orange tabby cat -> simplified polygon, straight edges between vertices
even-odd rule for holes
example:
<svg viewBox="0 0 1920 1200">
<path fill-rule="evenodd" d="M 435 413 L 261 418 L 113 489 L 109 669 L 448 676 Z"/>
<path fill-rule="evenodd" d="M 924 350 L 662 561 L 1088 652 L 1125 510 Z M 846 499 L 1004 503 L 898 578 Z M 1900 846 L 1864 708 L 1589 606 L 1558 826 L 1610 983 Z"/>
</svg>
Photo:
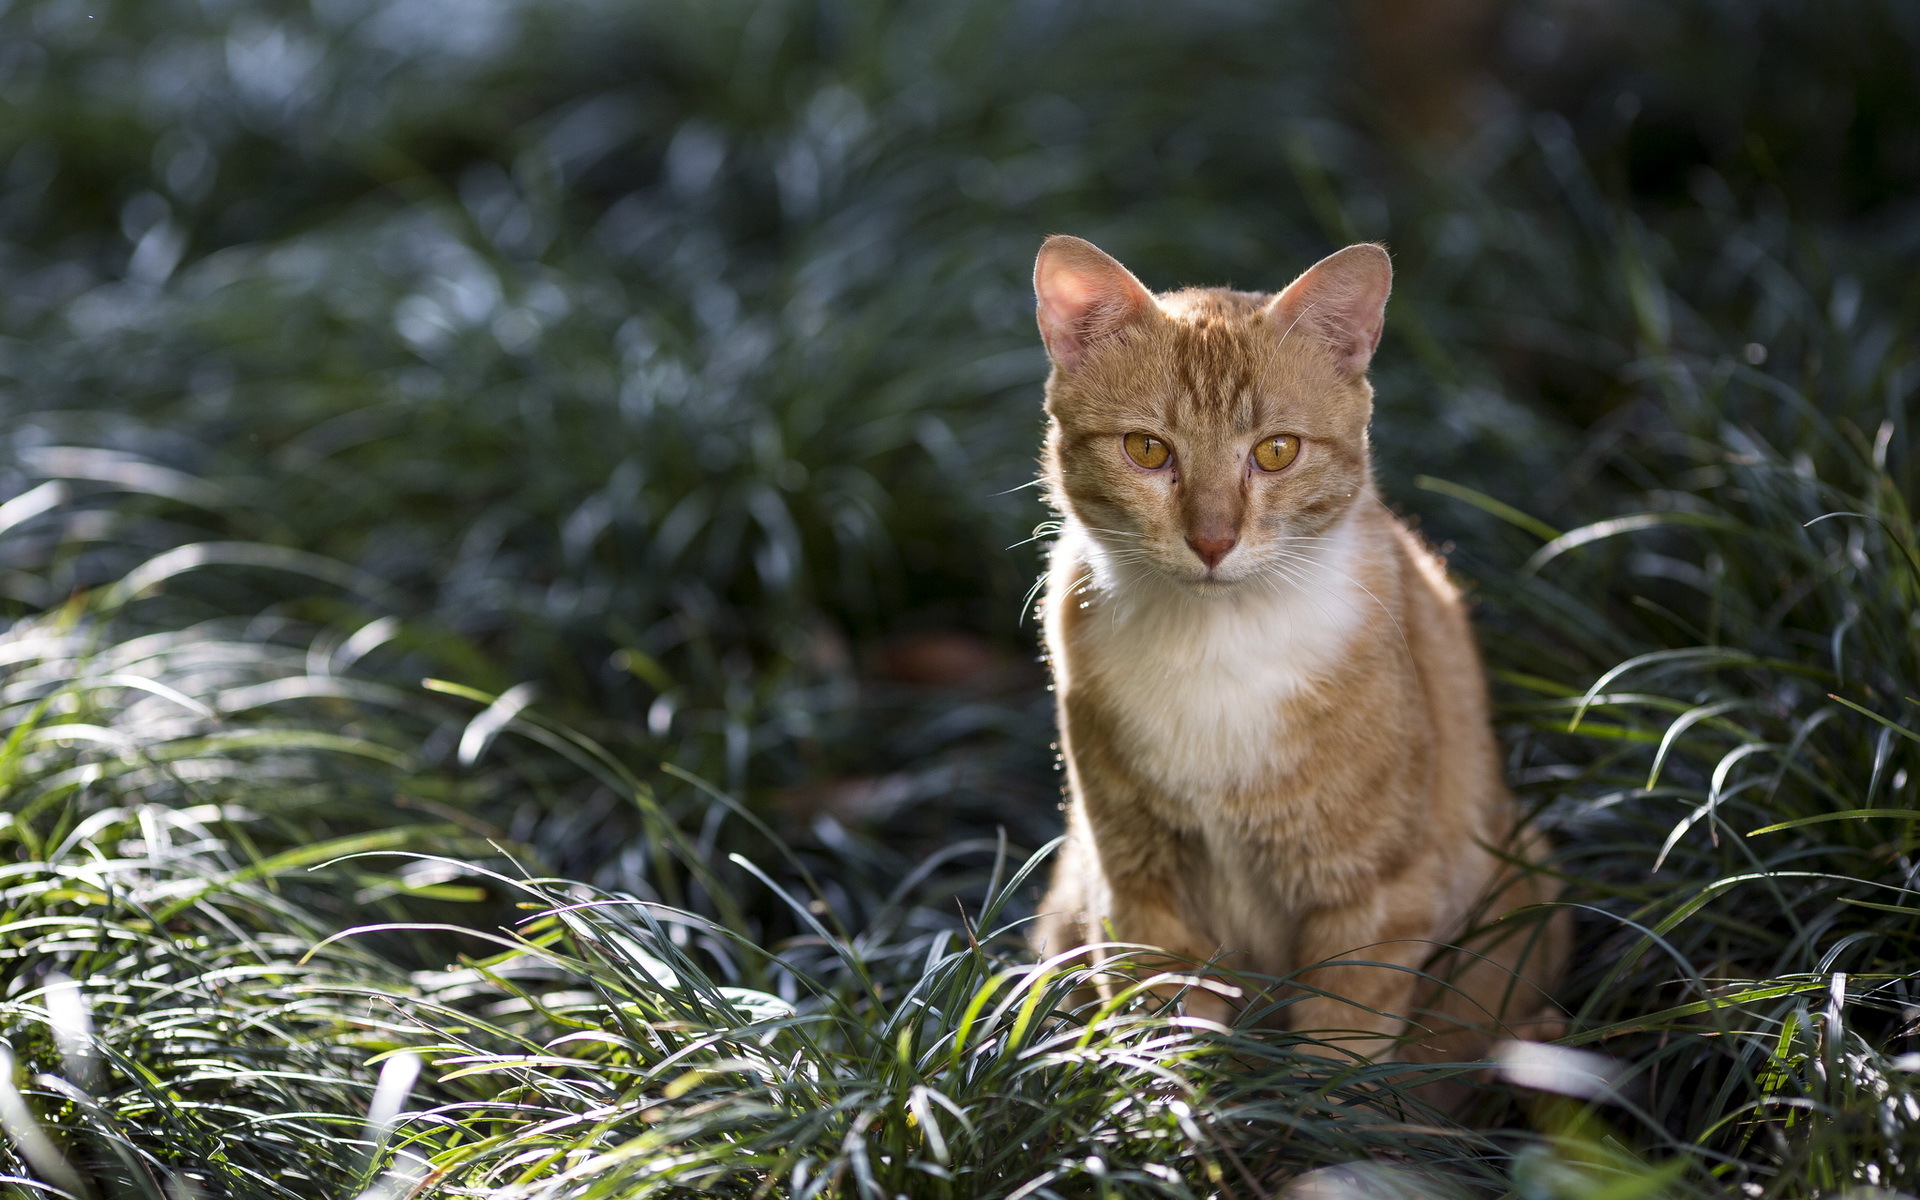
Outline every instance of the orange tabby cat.
<svg viewBox="0 0 1920 1200">
<path fill-rule="evenodd" d="M 1154 946 L 1177 958 L 1275 976 L 1305 970 L 1283 1020 L 1360 1056 L 1477 1057 L 1492 1037 L 1551 1032 L 1549 990 L 1564 958 L 1565 920 L 1505 922 L 1449 956 L 1434 956 L 1480 921 L 1553 896 L 1546 878 L 1508 864 L 1542 857 L 1544 840 L 1519 828 L 1491 729 L 1482 667 L 1463 605 L 1438 560 L 1373 495 L 1368 434 L 1373 395 L 1365 372 L 1381 336 L 1392 267 L 1381 246 L 1353 245 L 1316 264 L 1277 295 L 1195 288 L 1156 296 L 1090 242 L 1059 235 L 1044 243 L 1035 272 L 1039 324 L 1054 367 L 1047 386 L 1046 484 L 1065 526 L 1053 551 L 1044 609 L 1070 795 L 1067 836 L 1033 939 L 1044 956 L 1110 940 Z M 1188 1011 L 1227 1018 L 1226 988 L 1188 990 Z"/>
</svg>

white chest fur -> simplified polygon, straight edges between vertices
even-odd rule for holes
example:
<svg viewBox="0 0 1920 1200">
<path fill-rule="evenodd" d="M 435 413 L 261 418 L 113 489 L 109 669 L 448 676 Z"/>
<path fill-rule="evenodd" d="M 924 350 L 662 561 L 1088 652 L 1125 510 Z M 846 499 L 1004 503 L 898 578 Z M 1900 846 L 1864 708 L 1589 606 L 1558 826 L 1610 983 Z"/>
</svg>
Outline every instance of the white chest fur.
<svg viewBox="0 0 1920 1200">
<path fill-rule="evenodd" d="M 1282 727 L 1283 701 L 1334 671 L 1350 637 L 1377 613 L 1378 604 L 1355 579 L 1359 535 L 1347 521 L 1311 553 L 1311 563 L 1291 562 L 1286 577 L 1254 580 L 1208 596 L 1166 581 L 1106 578 L 1084 595 L 1056 598 L 1056 603 L 1086 603 L 1067 646 L 1054 628 L 1054 653 L 1067 653 L 1072 680 L 1097 682 L 1102 705 L 1116 720 L 1120 753 L 1139 775 L 1204 813 L 1210 799 L 1271 779 L 1304 750 Z M 1089 534 L 1069 523 L 1057 552 L 1097 565 L 1103 552 Z"/>
</svg>

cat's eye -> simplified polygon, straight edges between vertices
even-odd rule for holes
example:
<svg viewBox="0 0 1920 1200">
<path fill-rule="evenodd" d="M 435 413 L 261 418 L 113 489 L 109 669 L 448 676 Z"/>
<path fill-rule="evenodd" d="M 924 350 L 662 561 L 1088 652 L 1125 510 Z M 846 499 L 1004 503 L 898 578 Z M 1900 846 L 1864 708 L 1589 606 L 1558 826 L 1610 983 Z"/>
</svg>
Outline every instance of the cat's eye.
<svg viewBox="0 0 1920 1200">
<path fill-rule="evenodd" d="M 1300 450 L 1300 441 L 1296 436 L 1282 435 L 1266 439 L 1256 445 L 1253 454 L 1256 465 L 1264 472 L 1276 472 L 1282 470 L 1294 461 Z"/>
<path fill-rule="evenodd" d="M 1128 457 L 1139 466 L 1149 469 L 1158 469 L 1169 461 L 1171 451 L 1164 441 L 1146 433 L 1136 431 L 1124 435 L 1123 444 Z"/>
</svg>

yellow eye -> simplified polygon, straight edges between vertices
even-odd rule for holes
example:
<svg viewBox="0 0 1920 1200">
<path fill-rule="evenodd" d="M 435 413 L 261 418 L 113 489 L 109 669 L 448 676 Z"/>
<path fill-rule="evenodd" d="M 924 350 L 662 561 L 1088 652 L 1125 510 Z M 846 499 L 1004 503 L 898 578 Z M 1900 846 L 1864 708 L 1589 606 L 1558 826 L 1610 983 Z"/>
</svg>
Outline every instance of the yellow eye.
<svg viewBox="0 0 1920 1200">
<path fill-rule="evenodd" d="M 1165 466 L 1170 457 L 1170 450 L 1162 440 L 1142 432 L 1129 432 L 1123 439 L 1124 448 L 1129 458 L 1141 467 L 1155 469 Z"/>
<path fill-rule="evenodd" d="M 1255 463 L 1264 472 L 1276 472 L 1285 468 L 1296 458 L 1300 447 L 1299 438 L 1289 435 L 1282 435 L 1264 440 L 1254 448 Z"/>
</svg>

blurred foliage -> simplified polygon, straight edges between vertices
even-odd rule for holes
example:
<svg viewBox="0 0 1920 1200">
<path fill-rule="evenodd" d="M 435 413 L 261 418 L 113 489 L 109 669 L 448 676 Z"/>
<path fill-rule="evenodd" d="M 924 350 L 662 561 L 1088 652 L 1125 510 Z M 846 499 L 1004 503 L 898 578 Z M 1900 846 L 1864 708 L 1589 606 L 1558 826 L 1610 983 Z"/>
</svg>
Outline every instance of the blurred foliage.
<svg viewBox="0 0 1920 1200">
<path fill-rule="evenodd" d="M 1909 5 L 1562 0 L 1469 4 L 1451 33 L 1418 4 L 872 0 L 40 1 L 0 9 L 0 605 L 0 786 L 0 1029 L 13 1045 L 0 1100 L 24 1194 L 85 1168 L 101 1195 L 634 1195 L 707 1188 L 749 1195 L 1263 1195 L 1303 1168 L 1366 1156 L 1395 1163 L 1342 1186 L 1563 1198 L 1920 1188 L 1912 898 L 1920 591 L 1912 411 L 1920 377 L 1920 11 Z M 1017 964 L 1007 872 L 1057 829 L 1049 707 L 1021 600 L 1036 570 L 1039 353 L 1026 275 L 1042 234 L 1088 235 L 1160 288 L 1201 281 L 1267 288 L 1349 240 L 1385 239 L 1398 264 L 1374 430 L 1383 486 L 1474 587 L 1518 787 L 1556 831 L 1582 933 L 1571 1038 L 1625 1064 L 1593 1104 L 1523 1102 L 1488 1084 L 1485 1135 L 1436 1125 L 1406 1081 L 1307 1065 L 1283 1039 L 1221 1039 L 1135 1005 L 1082 1025 L 1023 1002 L 1072 983 Z"/>
</svg>

